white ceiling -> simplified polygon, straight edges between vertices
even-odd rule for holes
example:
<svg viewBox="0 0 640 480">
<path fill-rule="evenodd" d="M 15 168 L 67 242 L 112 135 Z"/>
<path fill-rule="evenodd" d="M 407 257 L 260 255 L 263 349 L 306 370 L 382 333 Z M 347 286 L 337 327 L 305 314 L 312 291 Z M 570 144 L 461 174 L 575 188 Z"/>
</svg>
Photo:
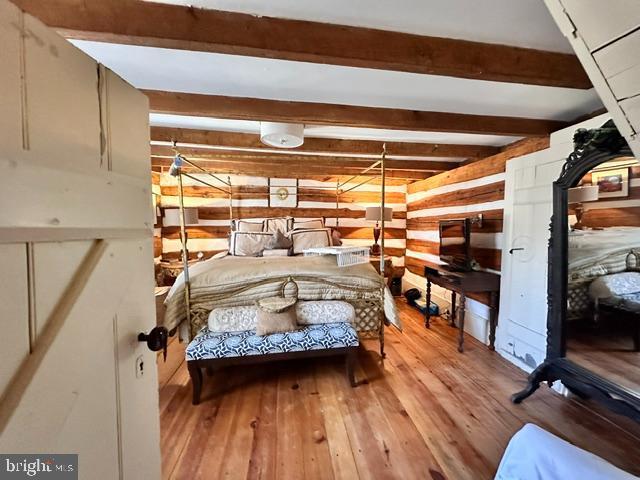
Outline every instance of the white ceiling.
<svg viewBox="0 0 640 480">
<path fill-rule="evenodd" d="M 79 41 L 73 41 L 77 46 L 113 70 L 138 88 L 231 96 L 421 110 L 568 120 L 599 108 L 600 100 L 594 90 L 571 89 L 486 81 L 402 72 L 360 68 L 179 50 Z"/>
<path fill-rule="evenodd" d="M 555 24 L 542 0 L 321 0 L 152 0 L 158 2 L 245 13 L 259 15 L 374 28 L 386 30 L 517 46 L 553 51 L 572 53 L 570 45 Z"/>
<path fill-rule="evenodd" d="M 240 56 L 81 41 L 72 42 L 138 88 L 205 94 L 420 110 L 548 119 L 567 121 L 601 108 L 602 104 L 595 91 L 487 81 Z M 163 3 L 189 4 L 222 10 L 377 28 L 421 34 L 570 52 L 569 45 L 554 23 L 541 0 L 326 0 L 322 2 L 303 0 L 189 0 L 170 0 Z M 422 142 L 465 143 L 500 146 L 515 141 L 515 137 L 445 133 L 399 131 L 331 126 L 305 126 L 307 136 Z M 239 122 L 203 118 L 151 115 L 152 124 L 238 131 L 257 132 L 257 122 Z"/>
</svg>

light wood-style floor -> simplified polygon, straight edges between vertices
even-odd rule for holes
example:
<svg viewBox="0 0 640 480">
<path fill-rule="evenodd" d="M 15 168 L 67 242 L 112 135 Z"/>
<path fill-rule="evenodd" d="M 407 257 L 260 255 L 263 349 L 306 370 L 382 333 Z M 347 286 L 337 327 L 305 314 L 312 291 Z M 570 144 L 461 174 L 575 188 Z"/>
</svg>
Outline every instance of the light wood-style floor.
<svg viewBox="0 0 640 480">
<path fill-rule="evenodd" d="M 521 405 L 513 405 L 508 397 L 525 384 L 525 374 L 469 336 L 465 340 L 465 354 L 456 352 L 455 330 L 436 318 L 430 331 L 423 329 L 421 316 L 401 301 L 405 332 L 387 329 L 387 358 L 382 366 L 377 353 L 377 342 L 366 342 L 359 356 L 358 379 L 366 382 L 353 389 L 348 385 L 342 361 L 323 359 L 224 369 L 205 379 L 202 404 L 192 407 L 190 385 L 181 345 L 173 341 L 168 361 L 159 367 L 160 393 L 161 443 L 164 477 L 179 479 L 257 478 L 266 479 L 371 479 L 380 478 L 452 480 L 493 478 L 502 454 L 511 436 L 527 421 L 539 425 L 633 473 L 640 474 L 640 425 L 608 414 L 596 406 L 561 397 L 545 386 Z"/>
</svg>

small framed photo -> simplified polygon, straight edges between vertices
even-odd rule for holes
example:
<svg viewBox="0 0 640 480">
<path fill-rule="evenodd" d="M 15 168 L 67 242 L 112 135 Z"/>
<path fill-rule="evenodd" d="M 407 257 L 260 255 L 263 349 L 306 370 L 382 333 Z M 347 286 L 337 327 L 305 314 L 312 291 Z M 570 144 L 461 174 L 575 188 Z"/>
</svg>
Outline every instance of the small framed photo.
<svg viewBox="0 0 640 480">
<path fill-rule="evenodd" d="M 596 185 L 599 187 L 598 192 L 598 198 L 627 197 L 629 194 L 629 168 L 618 168 L 616 169 L 612 169 L 592 172 L 592 185 Z"/>
</svg>

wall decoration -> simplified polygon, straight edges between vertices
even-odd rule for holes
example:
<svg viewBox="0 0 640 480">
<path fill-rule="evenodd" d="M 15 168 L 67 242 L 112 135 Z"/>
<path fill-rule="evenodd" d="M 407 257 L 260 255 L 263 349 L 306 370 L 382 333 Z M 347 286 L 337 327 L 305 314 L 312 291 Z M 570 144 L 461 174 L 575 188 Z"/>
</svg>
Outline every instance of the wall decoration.
<svg viewBox="0 0 640 480">
<path fill-rule="evenodd" d="M 297 207 L 297 179 L 287 179 L 271 178 L 269 181 L 269 205 L 272 207 Z"/>
<path fill-rule="evenodd" d="M 599 187 L 598 198 L 627 197 L 629 194 L 629 167 L 626 168 L 619 168 L 592 172 L 592 185 L 596 185 Z"/>
</svg>

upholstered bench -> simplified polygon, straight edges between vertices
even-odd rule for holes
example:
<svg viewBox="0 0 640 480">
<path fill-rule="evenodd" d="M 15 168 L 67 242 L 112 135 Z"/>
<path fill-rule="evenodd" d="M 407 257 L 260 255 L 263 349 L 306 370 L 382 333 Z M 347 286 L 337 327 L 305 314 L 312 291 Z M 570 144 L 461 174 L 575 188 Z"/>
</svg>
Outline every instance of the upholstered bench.
<svg viewBox="0 0 640 480">
<path fill-rule="evenodd" d="M 347 376 L 352 387 L 356 386 L 354 374 L 354 364 L 359 342 L 356 330 L 349 322 L 307 325 L 295 331 L 259 336 L 254 331 L 228 332 L 220 333 L 212 332 L 206 327 L 193 339 L 186 349 L 186 358 L 193 387 L 193 405 L 199 404 L 203 378 L 202 370 L 221 366 L 247 364 L 308 357 L 336 356 L 341 355 L 346 357 Z"/>
</svg>

